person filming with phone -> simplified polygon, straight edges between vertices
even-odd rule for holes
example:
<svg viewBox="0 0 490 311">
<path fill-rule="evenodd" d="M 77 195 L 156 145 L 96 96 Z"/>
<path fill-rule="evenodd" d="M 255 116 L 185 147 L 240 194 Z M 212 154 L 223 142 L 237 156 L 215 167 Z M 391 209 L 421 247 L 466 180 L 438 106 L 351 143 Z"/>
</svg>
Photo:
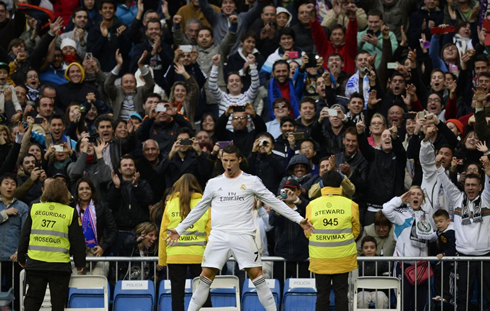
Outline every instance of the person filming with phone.
<svg viewBox="0 0 490 311">
<path fill-rule="evenodd" d="M 261 117 L 256 114 L 253 107 L 249 102 L 243 106 L 239 106 L 235 104 L 228 106 L 226 112 L 221 115 L 217 122 L 215 131 L 218 141 L 233 141 L 233 144 L 239 148 L 242 152 L 243 156 L 247 156 L 253 148 L 254 139 L 256 134 L 267 131 L 266 126 Z M 231 114 L 232 115 L 232 119 L 231 123 L 233 128 L 233 132 L 226 129 L 226 125 Z M 254 125 L 254 129 L 249 131 L 248 127 L 249 123 L 249 119 L 250 117 Z"/>
<path fill-rule="evenodd" d="M 157 170 L 165 175 L 165 180 L 167 185 L 172 185 L 183 175 L 187 173 L 194 175 L 197 179 L 201 187 L 205 187 L 206 183 L 210 176 L 210 167 L 207 161 L 208 154 L 202 151 L 198 141 L 194 136 L 193 131 L 185 127 L 177 130 L 176 138 L 168 155 L 164 155 L 162 163 Z"/>
<path fill-rule="evenodd" d="M 152 139 L 158 142 L 161 154 L 169 153 L 172 148 L 172 144 L 174 140 L 175 134 L 179 128 L 186 127 L 192 130 L 192 125 L 183 115 L 176 112 L 176 108 L 172 107 L 170 103 L 165 100 L 160 100 L 155 106 L 150 109 L 148 116 L 141 124 L 136 131 L 136 136 L 139 141 L 145 141 L 148 139 Z"/>
</svg>

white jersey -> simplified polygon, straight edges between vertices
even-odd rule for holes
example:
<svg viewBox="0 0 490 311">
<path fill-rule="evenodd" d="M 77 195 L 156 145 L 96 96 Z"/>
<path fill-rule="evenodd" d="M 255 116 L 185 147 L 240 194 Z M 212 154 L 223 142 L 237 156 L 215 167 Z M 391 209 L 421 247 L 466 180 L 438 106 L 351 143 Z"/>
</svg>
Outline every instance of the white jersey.
<svg viewBox="0 0 490 311">
<path fill-rule="evenodd" d="M 242 172 L 239 176 L 234 178 L 227 178 L 224 174 L 210 180 L 205 188 L 203 196 L 200 202 L 196 205 L 185 219 L 180 223 L 176 229 L 180 235 L 203 215 L 211 204 L 211 223 L 212 229 L 237 234 L 247 234 L 254 235 L 256 230 L 252 211 L 254 203 L 254 198 L 258 197 L 262 202 L 292 221 L 298 223 L 302 221 L 303 217 L 274 196 L 264 185 L 259 177 Z"/>
</svg>

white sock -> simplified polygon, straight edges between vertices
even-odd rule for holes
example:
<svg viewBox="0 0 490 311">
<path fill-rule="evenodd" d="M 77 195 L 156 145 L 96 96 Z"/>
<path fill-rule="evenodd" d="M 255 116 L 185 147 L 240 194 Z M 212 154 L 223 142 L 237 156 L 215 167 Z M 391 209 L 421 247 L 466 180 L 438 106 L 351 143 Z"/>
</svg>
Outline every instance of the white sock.
<svg viewBox="0 0 490 311">
<path fill-rule="evenodd" d="M 209 294 L 210 288 L 212 281 L 208 279 L 203 276 L 200 276 L 200 282 L 196 290 L 192 296 L 191 300 L 189 304 L 188 311 L 198 311 L 206 301 Z"/>
<path fill-rule="evenodd" d="M 256 287 L 259 300 L 263 306 L 266 310 L 267 311 L 277 311 L 277 309 L 274 298 L 270 289 L 267 284 L 265 279 L 263 275 L 261 275 L 261 276 L 252 281 L 255 286 Z"/>
</svg>

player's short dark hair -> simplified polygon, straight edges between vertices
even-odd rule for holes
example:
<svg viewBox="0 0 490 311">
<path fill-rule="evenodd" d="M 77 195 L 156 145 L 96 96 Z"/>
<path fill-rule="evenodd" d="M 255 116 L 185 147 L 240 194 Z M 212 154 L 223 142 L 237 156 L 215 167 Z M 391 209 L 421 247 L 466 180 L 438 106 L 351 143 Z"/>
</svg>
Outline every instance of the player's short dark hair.
<svg viewBox="0 0 490 311">
<path fill-rule="evenodd" d="M 240 151 L 238 147 L 234 145 L 229 145 L 224 148 L 223 149 L 223 153 L 230 154 L 236 154 L 236 155 L 239 159 L 241 156 L 241 155 Z"/>
<path fill-rule="evenodd" d="M 439 209 L 433 214 L 433 218 L 440 217 L 444 217 L 444 219 L 450 219 L 449 213 L 445 210 L 443 209 Z"/>
</svg>

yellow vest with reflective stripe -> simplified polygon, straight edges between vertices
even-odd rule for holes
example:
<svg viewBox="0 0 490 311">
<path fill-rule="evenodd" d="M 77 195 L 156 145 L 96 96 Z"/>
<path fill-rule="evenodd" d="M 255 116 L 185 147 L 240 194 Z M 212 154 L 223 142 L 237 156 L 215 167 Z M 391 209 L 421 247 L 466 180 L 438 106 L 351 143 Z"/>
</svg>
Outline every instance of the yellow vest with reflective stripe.
<svg viewBox="0 0 490 311">
<path fill-rule="evenodd" d="M 208 233 L 206 229 L 210 218 L 210 214 L 208 210 L 204 215 L 181 235 L 176 245 L 166 247 L 167 259 L 167 263 L 173 264 L 196 263 L 201 263 L 207 240 Z M 180 207 L 179 196 L 172 197 L 167 203 L 166 214 L 169 220 L 168 228 L 176 228 L 181 223 L 182 219 L 180 213 Z M 202 197 L 202 195 L 195 192 L 192 196 L 190 204 L 191 210 L 198 204 Z"/>
<path fill-rule="evenodd" d="M 31 209 L 32 224 L 31 229 L 28 253 L 29 258 L 45 262 L 58 263 L 70 262 L 70 243 L 68 238 L 69 228 L 72 222 L 73 214 L 73 208 L 69 206 L 58 203 L 49 202 L 45 203 L 34 204 Z"/>
<path fill-rule="evenodd" d="M 330 274 L 345 273 L 353 270 L 357 268 L 357 260 L 356 256 L 357 252 L 352 225 L 352 201 L 344 197 L 327 195 L 314 200 L 310 204 L 310 220 L 315 229 L 313 234 L 309 238 L 310 270 L 315 273 Z M 337 263 L 342 263 L 342 265 L 337 265 Z"/>
</svg>

